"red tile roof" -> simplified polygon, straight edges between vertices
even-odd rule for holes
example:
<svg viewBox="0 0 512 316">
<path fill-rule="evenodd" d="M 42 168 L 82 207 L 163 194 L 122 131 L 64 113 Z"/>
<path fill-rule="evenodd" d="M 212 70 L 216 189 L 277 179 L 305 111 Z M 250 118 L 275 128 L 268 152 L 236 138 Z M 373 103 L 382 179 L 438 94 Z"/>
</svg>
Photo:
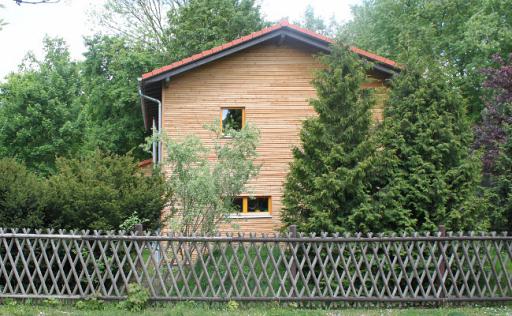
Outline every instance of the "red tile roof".
<svg viewBox="0 0 512 316">
<path fill-rule="evenodd" d="M 289 23 L 286 19 L 276 24 L 253 33 L 247 35 L 224 44 L 191 56 L 182 60 L 173 63 L 143 74 L 141 79 L 147 79 L 160 74 L 182 66 L 188 64 L 219 52 L 229 48 L 249 41 L 276 30 L 278 30 L 286 27 L 323 41 L 329 43 L 334 43 L 334 40 L 330 38 L 314 32 Z M 356 47 L 350 46 L 351 51 L 359 55 L 394 68 L 400 68 L 400 66 L 394 61 Z"/>
<path fill-rule="evenodd" d="M 151 165 L 153 163 L 152 159 L 148 159 L 141 161 L 138 163 L 138 167 L 141 168 L 145 167 L 146 166 Z"/>
</svg>

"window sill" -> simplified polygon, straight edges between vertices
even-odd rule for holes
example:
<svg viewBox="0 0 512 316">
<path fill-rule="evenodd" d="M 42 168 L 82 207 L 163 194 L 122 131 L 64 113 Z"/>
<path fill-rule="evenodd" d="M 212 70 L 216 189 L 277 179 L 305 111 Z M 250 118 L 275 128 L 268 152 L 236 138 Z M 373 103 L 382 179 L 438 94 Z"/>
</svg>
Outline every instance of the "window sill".
<svg viewBox="0 0 512 316">
<path fill-rule="evenodd" d="M 268 218 L 272 218 L 272 216 L 270 213 L 266 212 L 264 213 L 254 214 L 240 213 L 227 215 L 228 218 L 233 219 L 251 219 Z"/>
</svg>

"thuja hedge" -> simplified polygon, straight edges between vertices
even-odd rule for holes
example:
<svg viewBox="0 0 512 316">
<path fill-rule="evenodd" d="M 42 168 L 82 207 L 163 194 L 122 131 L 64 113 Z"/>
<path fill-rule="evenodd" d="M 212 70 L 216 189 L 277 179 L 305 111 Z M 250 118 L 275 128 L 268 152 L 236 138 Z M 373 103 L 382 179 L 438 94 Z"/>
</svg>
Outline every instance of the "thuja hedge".
<svg viewBox="0 0 512 316">
<path fill-rule="evenodd" d="M 0 222 L 2 227 L 13 227 L 34 228 L 49 227 L 71 229 L 118 229 L 121 223 L 136 212 L 140 218 L 145 220 L 149 228 L 157 228 L 159 220 L 160 211 L 163 207 L 165 196 L 165 182 L 162 175 L 156 171 L 150 176 L 144 176 L 133 157 L 108 154 L 98 151 L 79 158 L 58 158 L 55 172 L 45 177 L 39 176 L 30 171 L 20 162 L 11 158 L 0 159 Z"/>
</svg>

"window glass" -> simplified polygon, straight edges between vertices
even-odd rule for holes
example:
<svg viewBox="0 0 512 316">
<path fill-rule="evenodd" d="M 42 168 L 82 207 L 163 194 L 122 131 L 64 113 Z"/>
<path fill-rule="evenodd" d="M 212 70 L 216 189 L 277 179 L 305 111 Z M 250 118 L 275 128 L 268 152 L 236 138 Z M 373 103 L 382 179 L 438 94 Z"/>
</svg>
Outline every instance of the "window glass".
<svg viewBox="0 0 512 316">
<path fill-rule="evenodd" d="M 256 213 L 258 212 L 271 213 L 272 209 L 271 201 L 272 201 L 270 196 L 262 197 L 263 196 L 251 198 L 246 196 L 241 197 L 233 198 L 233 204 L 234 212 L 239 213 Z"/>
<path fill-rule="evenodd" d="M 226 109 L 222 109 L 222 131 L 224 132 L 231 129 L 238 131 L 242 129 L 244 123 L 243 118 L 243 113 L 244 109 L 242 108 L 224 108 Z"/>
<path fill-rule="evenodd" d="M 236 212 L 240 212 L 240 214 L 243 210 L 243 198 L 241 197 L 239 198 L 235 198 L 233 201 L 233 205 Z"/>
<path fill-rule="evenodd" d="M 258 197 L 254 198 L 249 198 L 248 203 L 248 212 L 268 212 L 269 210 L 269 198 L 267 197 Z"/>
</svg>

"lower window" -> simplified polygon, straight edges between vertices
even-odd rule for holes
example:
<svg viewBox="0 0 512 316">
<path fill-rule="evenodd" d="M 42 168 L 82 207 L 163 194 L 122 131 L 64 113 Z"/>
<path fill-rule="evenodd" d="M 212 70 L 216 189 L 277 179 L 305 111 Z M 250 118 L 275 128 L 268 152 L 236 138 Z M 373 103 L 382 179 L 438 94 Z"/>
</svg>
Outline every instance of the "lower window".
<svg viewBox="0 0 512 316">
<path fill-rule="evenodd" d="M 242 213 L 250 214 L 259 213 L 271 213 L 272 206 L 271 197 L 267 196 L 259 196 L 255 197 L 238 197 L 233 200 L 233 204 L 237 212 Z"/>
</svg>

